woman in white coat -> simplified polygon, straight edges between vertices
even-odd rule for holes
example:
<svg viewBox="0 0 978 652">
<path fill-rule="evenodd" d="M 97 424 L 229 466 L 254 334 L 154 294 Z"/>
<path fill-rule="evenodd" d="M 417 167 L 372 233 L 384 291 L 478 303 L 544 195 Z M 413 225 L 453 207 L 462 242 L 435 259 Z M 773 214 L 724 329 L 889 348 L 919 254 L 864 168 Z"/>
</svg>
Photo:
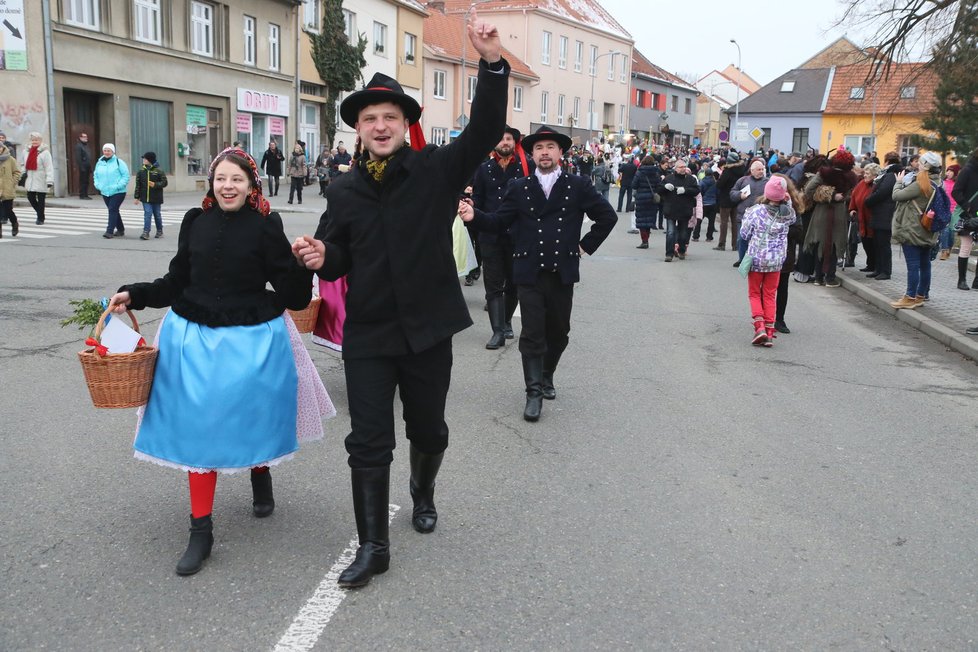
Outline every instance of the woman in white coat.
<svg viewBox="0 0 978 652">
<path fill-rule="evenodd" d="M 48 148 L 42 141 L 42 135 L 38 132 L 29 133 L 30 146 L 24 159 L 24 169 L 27 175 L 24 188 L 27 192 L 27 197 L 36 214 L 36 224 L 45 224 L 45 200 L 48 190 L 53 187 L 53 160 Z"/>
</svg>

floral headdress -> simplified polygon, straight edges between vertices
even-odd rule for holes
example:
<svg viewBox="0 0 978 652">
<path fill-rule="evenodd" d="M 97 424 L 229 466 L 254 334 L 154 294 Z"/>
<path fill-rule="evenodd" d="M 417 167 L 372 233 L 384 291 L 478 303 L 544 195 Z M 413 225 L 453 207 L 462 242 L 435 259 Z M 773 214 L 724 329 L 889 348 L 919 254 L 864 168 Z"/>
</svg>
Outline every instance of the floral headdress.
<svg viewBox="0 0 978 652">
<path fill-rule="evenodd" d="M 252 178 L 252 187 L 246 199 L 246 204 L 264 216 L 270 215 L 271 209 L 270 202 L 263 196 L 261 177 L 255 160 L 246 152 L 240 148 L 230 147 L 219 153 L 211 163 L 208 174 L 208 191 L 202 203 L 203 210 L 208 210 L 217 204 L 213 189 L 213 183 L 216 166 L 231 155 L 244 160 L 248 163 Z"/>
</svg>

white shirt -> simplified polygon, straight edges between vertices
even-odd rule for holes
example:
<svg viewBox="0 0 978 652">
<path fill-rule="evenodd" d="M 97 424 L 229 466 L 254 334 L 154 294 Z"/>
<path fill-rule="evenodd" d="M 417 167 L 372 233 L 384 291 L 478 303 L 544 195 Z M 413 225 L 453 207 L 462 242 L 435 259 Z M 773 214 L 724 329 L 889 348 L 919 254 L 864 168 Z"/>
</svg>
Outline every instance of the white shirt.
<svg viewBox="0 0 978 652">
<path fill-rule="evenodd" d="M 539 168 L 535 168 L 535 174 L 542 188 L 545 195 L 548 199 L 551 192 L 555 184 L 561 173 L 560 168 L 555 168 L 554 171 L 545 174 L 541 172 Z"/>
</svg>

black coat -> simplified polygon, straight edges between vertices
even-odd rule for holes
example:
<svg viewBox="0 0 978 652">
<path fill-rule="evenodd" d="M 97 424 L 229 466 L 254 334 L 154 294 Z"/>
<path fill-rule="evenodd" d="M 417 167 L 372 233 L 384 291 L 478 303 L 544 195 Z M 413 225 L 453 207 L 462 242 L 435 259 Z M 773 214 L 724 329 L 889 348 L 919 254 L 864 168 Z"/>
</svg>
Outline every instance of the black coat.
<svg viewBox="0 0 978 652">
<path fill-rule="evenodd" d="M 134 283 L 119 289 L 131 292 L 131 309 L 172 307 L 173 311 L 188 320 L 211 327 L 260 324 L 280 316 L 286 308 L 296 310 L 305 308 L 311 300 L 312 273 L 299 265 L 294 257 L 279 214 L 274 212 L 265 217 L 248 207 L 234 213 L 225 213 L 217 207 L 204 211 L 198 207 L 186 213 L 180 228 L 177 251 L 171 261 L 166 275 L 150 283 Z M 270 282 L 274 291 L 265 288 Z"/>
<path fill-rule="evenodd" d="M 399 355 L 426 350 L 473 324 L 459 285 L 452 245 L 452 225 L 457 213 L 459 195 L 485 155 L 494 148 L 505 128 L 509 65 L 503 60 L 501 73 L 491 72 L 481 60 L 477 88 L 468 125 L 454 142 L 440 147 L 430 145 L 417 152 L 405 146 L 389 160 L 383 183 L 377 183 L 367 172 L 363 160 L 349 173 L 334 178 L 327 189 L 328 212 L 323 214 L 315 236 L 326 244 L 325 265 L 316 273 L 330 281 L 347 274 L 348 285 L 342 357 L 349 359 Z"/>
<path fill-rule="evenodd" d="M 501 168 L 495 158 L 491 157 L 482 163 L 475 172 L 472 184 L 472 198 L 474 207 L 485 212 L 493 212 L 501 205 L 507 184 L 512 180 L 526 176 L 518 159 L 514 155 L 513 159 L 505 169 Z M 494 243 L 501 240 L 509 241 L 507 234 L 498 234 L 494 232 L 484 231 L 478 234 L 479 242 Z M 526 158 L 530 175 L 536 167 L 531 158 Z"/>
<path fill-rule="evenodd" d="M 580 280 L 579 270 L 580 248 L 592 255 L 610 233 L 617 221 L 617 214 L 608 201 L 601 196 L 587 177 L 572 175 L 562 172 L 547 198 L 539 181 L 535 175 L 509 183 L 501 207 L 494 213 L 475 212 L 475 218 L 471 223 L 478 230 L 510 230 L 514 244 L 513 279 L 516 284 L 534 284 L 540 271 L 558 270 L 564 284 L 573 284 Z M 587 234 L 582 238 L 583 219 L 585 215 L 595 222 Z"/>
<path fill-rule="evenodd" d="M 694 214 L 696 207 L 696 197 L 700 191 L 698 179 L 692 174 L 679 175 L 671 172 L 662 179 L 657 189 L 662 199 L 662 210 L 665 218 L 680 220 L 689 220 Z M 667 183 L 673 185 L 676 189 L 670 190 L 666 187 Z M 684 188 L 685 192 L 681 194 L 677 193 L 680 188 Z"/>
<path fill-rule="evenodd" d="M 632 161 L 630 157 L 627 161 L 620 164 L 618 170 L 621 177 L 621 182 L 620 186 L 622 189 L 631 188 L 636 173 L 639 168 Z"/>
<path fill-rule="evenodd" d="M 892 231 L 892 222 L 897 203 L 892 199 L 892 194 L 896 181 L 896 173 L 900 171 L 901 167 L 895 163 L 886 168 L 882 177 L 874 182 L 872 193 L 865 200 L 865 205 L 871 209 L 870 226 L 873 230 Z"/>
<path fill-rule="evenodd" d="M 90 172 L 92 169 L 92 164 L 91 157 L 87 144 L 78 141 L 75 148 L 76 150 L 75 154 L 76 162 L 81 172 Z"/>
<path fill-rule="evenodd" d="M 717 206 L 722 207 L 733 208 L 738 204 L 729 197 L 730 191 L 739 179 L 747 174 L 746 166 L 742 163 L 737 164 L 727 164 L 723 169 L 717 182 Z"/>
<path fill-rule="evenodd" d="M 654 195 L 661 179 L 661 169 L 658 165 L 650 164 L 639 167 L 633 178 L 632 186 L 634 193 L 636 227 L 640 229 L 650 229 L 655 226 L 654 221 L 658 214 L 657 206 L 654 201 Z"/>
<path fill-rule="evenodd" d="M 136 172 L 135 179 L 135 183 L 134 198 L 142 202 L 163 204 L 163 190 L 167 185 L 167 178 L 165 174 L 159 167 L 155 165 L 148 167 L 144 165 Z M 154 181 L 153 187 L 149 187 L 148 181 Z"/>
<path fill-rule="evenodd" d="M 971 159 L 962 169 L 956 180 L 952 193 L 952 197 L 957 204 L 962 207 L 963 214 L 962 219 L 966 219 L 970 216 L 974 216 L 978 210 L 978 198 L 971 202 L 969 207 L 969 201 L 978 190 L 978 161 Z"/>
<path fill-rule="evenodd" d="M 284 155 L 278 147 L 274 151 L 269 148 L 265 151 L 260 164 L 260 168 L 264 169 L 267 176 L 274 177 L 278 177 L 282 176 L 282 163 L 284 160 Z"/>
</svg>

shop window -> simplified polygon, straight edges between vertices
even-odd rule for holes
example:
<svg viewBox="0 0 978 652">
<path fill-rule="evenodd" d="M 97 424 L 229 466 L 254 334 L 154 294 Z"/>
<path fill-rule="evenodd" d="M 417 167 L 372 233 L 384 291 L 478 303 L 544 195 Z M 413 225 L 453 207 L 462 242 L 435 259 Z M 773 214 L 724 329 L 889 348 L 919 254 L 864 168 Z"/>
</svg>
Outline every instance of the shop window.
<svg viewBox="0 0 978 652">
<path fill-rule="evenodd" d="M 186 124 L 187 142 L 185 148 L 185 158 L 187 165 L 187 173 L 191 176 L 206 176 L 210 162 L 223 146 L 220 137 L 222 132 L 221 119 L 221 110 L 193 105 L 186 105 Z"/>
<path fill-rule="evenodd" d="M 130 151 L 131 155 L 130 168 L 134 171 L 141 167 L 141 157 L 144 152 L 151 151 L 156 153 L 158 166 L 166 172 L 172 172 L 173 168 L 171 154 L 173 150 L 172 136 L 171 103 L 135 98 L 130 98 Z"/>
</svg>

